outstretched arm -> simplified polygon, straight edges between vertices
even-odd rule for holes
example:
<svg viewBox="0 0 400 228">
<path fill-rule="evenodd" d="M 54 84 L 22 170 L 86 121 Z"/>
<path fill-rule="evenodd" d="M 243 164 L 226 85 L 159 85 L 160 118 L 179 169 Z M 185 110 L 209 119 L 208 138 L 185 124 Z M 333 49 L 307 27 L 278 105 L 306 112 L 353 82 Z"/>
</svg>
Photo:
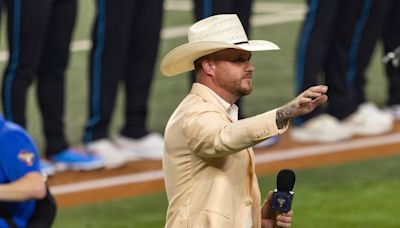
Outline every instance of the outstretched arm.
<svg viewBox="0 0 400 228">
<path fill-rule="evenodd" d="M 277 109 L 276 121 L 278 128 L 284 127 L 289 120 L 298 116 L 306 114 L 311 112 L 318 106 L 324 103 L 328 100 L 327 94 L 328 87 L 323 85 L 319 85 L 317 86 L 311 87 L 300 94 L 293 100 L 285 105 Z"/>
</svg>

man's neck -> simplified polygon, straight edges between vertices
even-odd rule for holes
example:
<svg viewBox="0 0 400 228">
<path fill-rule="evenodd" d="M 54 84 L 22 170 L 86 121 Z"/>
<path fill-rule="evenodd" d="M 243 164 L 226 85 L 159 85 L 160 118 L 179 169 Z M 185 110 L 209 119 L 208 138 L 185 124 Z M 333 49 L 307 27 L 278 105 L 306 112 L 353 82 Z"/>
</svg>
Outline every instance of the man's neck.
<svg viewBox="0 0 400 228">
<path fill-rule="evenodd" d="M 231 105 L 235 103 L 238 99 L 240 97 L 235 96 L 223 89 L 214 85 L 215 84 L 203 83 L 199 82 L 210 89 L 218 96 Z"/>
</svg>

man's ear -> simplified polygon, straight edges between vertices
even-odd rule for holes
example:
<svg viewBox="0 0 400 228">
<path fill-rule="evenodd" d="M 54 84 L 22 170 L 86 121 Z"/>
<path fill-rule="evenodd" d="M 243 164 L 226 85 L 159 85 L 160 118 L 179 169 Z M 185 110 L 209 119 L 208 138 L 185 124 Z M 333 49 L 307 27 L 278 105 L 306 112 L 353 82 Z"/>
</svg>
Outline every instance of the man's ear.
<svg viewBox="0 0 400 228">
<path fill-rule="evenodd" d="M 207 60 L 207 59 L 202 62 L 202 67 L 204 71 L 208 74 L 213 74 L 215 67 L 214 61 L 213 63 L 211 60 Z"/>
</svg>

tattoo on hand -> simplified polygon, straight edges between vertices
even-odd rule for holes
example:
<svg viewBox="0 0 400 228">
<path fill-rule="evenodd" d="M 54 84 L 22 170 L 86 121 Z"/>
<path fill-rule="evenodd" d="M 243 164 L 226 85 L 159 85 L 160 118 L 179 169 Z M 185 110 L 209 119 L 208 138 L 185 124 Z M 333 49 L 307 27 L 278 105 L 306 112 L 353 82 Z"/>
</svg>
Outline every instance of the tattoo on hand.
<svg viewBox="0 0 400 228">
<path fill-rule="evenodd" d="M 294 116 L 295 105 L 294 103 L 290 103 L 277 110 L 276 121 L 276 122 L 278 129 L 280 129 L 284 127 L 289 119 L 293 118 Z"/>
</svg>

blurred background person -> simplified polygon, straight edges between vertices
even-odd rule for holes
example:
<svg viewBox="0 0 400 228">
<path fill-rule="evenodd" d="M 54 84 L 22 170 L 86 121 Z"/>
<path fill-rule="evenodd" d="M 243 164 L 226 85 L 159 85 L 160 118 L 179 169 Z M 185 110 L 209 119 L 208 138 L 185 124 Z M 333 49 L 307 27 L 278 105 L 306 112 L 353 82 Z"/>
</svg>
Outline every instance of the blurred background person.
<svg viewBox="0 0 400 228">
<path fill-rule="evenodd" d="M 354 27 L 351 29 L 346 26 L 341 26 L 335 35 L 333 46 L 333 50 L 330 54 L 330 58 L 327 68 L 327 85 L 332 88 L 331 94 L 332 98 L 329 103 L 328 112 L 340 120 L 342 125 L 353 135 L 360 136 L 379 135 L 390 131 L 393 126 L 393 118 L 389 115 L 377 107 L 377 105 L 367 100 L 365 88 L 367 81 L 366 71 L 379 38 L 383 27 L 384 16 L 389 2 L 376 0 L 358 0 L 344 3 L 349 7 L 355 8 L 359 7 Z M 347 15 L 345 11 L 340 11 L 340 15 L 338 19 L 339 26 L 349 22 L 345 19 L 352 16 Z M 344 39 L 338 34 L 349 32 L 353 34 L 349 40 Z"/>
<path fill-rule="evenodd" d="M 122 165 L 127 161 L 139 158 L 156 159 L 161 159 L 163 150 L 163 138 L 160 134 L 148 131 L 147 124 L 148 108 L 147 108 L 160 39 L 160 35 L 163 13 L 163 0 L 146 1 L 136 0 L 98 0 L 97 5 L 97 13 L 92 33 L 93 46 L 90 55 L 89 80 L 90 89 L 89 96 L 89 116 L 85 129 L 84 142 L 87 148 L 104 158 L 106 167 L 112 168 Z M 115 104 L 118 87 L 122 81 L 125 94 L 125 122 L 119 134 L 112 139 L 109 134 L 109 127 Z"/>
<path fill-rule="evenodd" d="M 10 0 L 5 0 L 8 15 L 7 22 L 9 58 L 3 78 L 2 93 L 2 102 L 5 118 L 18 124 L 25 128 L 27 123 L 26 116 L 27 90 L 36 79 L 37 85 L 36 89 L 39 107 L 42 116 L 43 128 L 46 143 L 45 156 L 48 161 L 42 159 L 41 166 L 49 175 L 55 171 L 55 167 L 59 170 L 90 170 L 99 168 L 103 166 L 103 162 L 101 158 L 89 154 L 70 147 L 67 142 L 64 131 L 64 91 L 65 71 L 68 63 L 71 38 L 75 22 L 77 6 L 77 0 L 37 0 L 33 1 L 25 0 L 14 1 Z"/>
<path fill-rule="evenodd" d="M 253 0 L 193 0 L 194 8 L 194 13 L 195 21 L 198 21 L 207 17 L 218 14 L 237 14 L 247 34 L 250 38 L 251 29 L 251 25 L 250 21 L 252 13 Z M 279 137 L 280 136 L 276 135 L 254 146 L 256 148 L 262 148 L 270 146 L 275 144 L 279 142 Z M 239 108 L 239 119 L 245 118 L 245 114 L 243 113 L 242 100 L 240 97 L 236 103 Z M 190 87 L 194 81 L 195 83 L 195 76 L 193 72 L 191 72 L 190 83 Z"/>
<path fill-rule="evenodd" d="M 298 39 L 295 67 L 295 85 L 296 93 L 299 94 L 304 88 L 321 83 L 326 83 L 325 76 L 325 66 L 331 46 L 332 38 L 334 35 L 336 22 L 341 0 L 321 1 L 309 0 L 307 10 Z M 297 141 L 304 141 L 307 139 L 318 141 L 335 141 L 345 139 L 351 136 L 338 124 L 338 120 L 330 115 L 324 113 L 323 107 L 317 107 L 314 111 L 301 117 L 295 118 L 294 125 L 290 133 L 293 139 Z M 317 124 L 320 122 L 324 124 Z"/>
<path fill-rule="evenodd" d="M 330 98 L 326 109 L 320 108 L 308 115 L 298 118 L 294 122 L 296 127 L 292 129 L 291 136 L 293 140 L 301 142 L 333 142 L 351 138 L 354 135 L 376 135 L 391 131 L 393 124 L 393 119 L 374 104 L 366 101 L 364 88 L 366 81 L 365 72 L 371 57 L 380 33 L 382 16 L 386 6 L 386 1 L 367 0 L 345 1 L 338 0 L 334 1 L 318 1 L 310 0 L 308 4 L 308 11 L 300 34 L 296 59 L 296 88 L 298 93 L 309 86 L 323 82 L 330 88 L 328 94 Z"/>
</svg>

